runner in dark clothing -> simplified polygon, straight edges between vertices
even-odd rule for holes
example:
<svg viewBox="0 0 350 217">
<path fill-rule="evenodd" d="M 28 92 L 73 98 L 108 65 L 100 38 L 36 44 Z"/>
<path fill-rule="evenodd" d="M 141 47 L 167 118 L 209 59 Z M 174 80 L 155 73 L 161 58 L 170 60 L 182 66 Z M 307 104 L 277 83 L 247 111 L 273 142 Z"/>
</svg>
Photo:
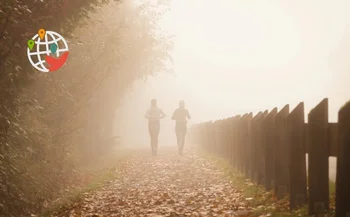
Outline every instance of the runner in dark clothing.
<svg viewBox="0 0 350 217">
<path fill-rule="evenodd" d="M 177 139 L 177 143 L 179 148 L 179 154 L 181 155 L 183 152 L 184 145 L 185 143 L 185 139 L 187 131 L 187 119 L 190 119 L 191 117 L 187 109 L 185 109 L 185 104 L 183 100 L 181 100 L 179 104 L 179 108 L 176 109 L 173 114 L 172 119 L 176 121 L 175 130 Z"/>
<path fill-rule="evenodd" d="M 166 116 L 164 112 L 159 108 L 157 106 L 157 101 L 154 99 L 152 99 L 151 102 L 151 108 L 146 112 L 145 117 L 146 118 L 148 119 L 148 126 L 149 132 L 151 139 L 151 143 L 152 153 L 153 155 L 157 155 L 158 142 L 158 138 L 160 129 L 160 119 L 164 118 Z"/>
</svg>

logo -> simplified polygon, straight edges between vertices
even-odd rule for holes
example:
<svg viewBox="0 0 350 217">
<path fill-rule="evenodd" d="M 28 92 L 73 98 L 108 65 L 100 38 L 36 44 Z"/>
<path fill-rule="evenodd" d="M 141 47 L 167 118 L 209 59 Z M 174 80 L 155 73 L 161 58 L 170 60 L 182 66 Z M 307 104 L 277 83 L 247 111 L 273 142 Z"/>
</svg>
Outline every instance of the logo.
<svg viewBox="0 0 350 217">
<path fill-rule="evenodd" d="M 52 72 L 57 70 L 62 67 L 65 63 L 68 57 L 69 52 L 68 45 L 65 39 L 59 34 L 55 32 L 51 31 L 45 31 L 44 29 L 40 29 L 36 35 L 29 39 L 27 43 L 28 46 L 27 51 L 27 55 L 29 60 L 33 67 L 42 72 Z"/>
</svg>

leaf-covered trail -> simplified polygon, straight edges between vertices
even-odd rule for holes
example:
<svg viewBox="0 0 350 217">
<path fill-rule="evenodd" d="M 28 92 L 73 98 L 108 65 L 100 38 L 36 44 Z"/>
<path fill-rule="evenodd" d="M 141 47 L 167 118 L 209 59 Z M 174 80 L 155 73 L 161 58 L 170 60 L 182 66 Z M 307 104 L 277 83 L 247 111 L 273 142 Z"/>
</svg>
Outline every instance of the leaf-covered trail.
<svg viewBox="0 0 350 217">
<path fill-rule="evenodd" d="M 245 210 L 244 204 L 238 202 L 240 194 L 234 187 L 230 180 L 225 176 L 224 172 L 215 167 L 210 161 L 198 155 L 193 151 L 186 152 L 183 156 L 179 156 L 175 148 L 161 148 L 159 155 L 155 157 L 149 156 L 151 153 L 142 153 L 128 160 L 123 170 L 116 171 L 119 177 L 112 181 L 101 189 L 84 195 L 83 202 L 62 216 L 94 216 L 134 216 L 235 216 L 240 212 L 246 212 L 238 210 Z"/>
</svg>

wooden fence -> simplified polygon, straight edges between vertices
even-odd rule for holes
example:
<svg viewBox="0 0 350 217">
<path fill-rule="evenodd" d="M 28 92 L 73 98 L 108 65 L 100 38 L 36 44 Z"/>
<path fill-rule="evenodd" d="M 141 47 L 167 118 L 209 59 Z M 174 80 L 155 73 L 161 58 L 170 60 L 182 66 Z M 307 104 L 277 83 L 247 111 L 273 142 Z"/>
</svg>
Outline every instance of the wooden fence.
<svg viewBox="0 0 350 217">
<path fill-rule="evenodd" d="M 194 125 L 190 130 L 190 139 L 208 151 L 225 159 L 252 181 L 263 186 L 268 190 L 273 190 L 279 199 L 289 194 L 290 209 L 294 209 L 308 203 L 309 215 L 328 212 L 329 208 L 329 167 L 328 161 L 330 156 L 337 157 L 336 196 L 336 217 L 350 217 L 350 103 L 346 104 L 339 112 L 338 123 L 328 123 L 328 99 L 326 98 L 308 113 L 308 124 L 304 119 L 304 104 L 300 103 L 291 112 L 288 104 L 278 112 L 276 107 L 270 111 L 259 112 L 254 117 L 252 113 L 235 116 L 221 120 L 207 122 Z M 306 152 L 308 156 L 308 171 L 306 167 Z"/>
</svg>

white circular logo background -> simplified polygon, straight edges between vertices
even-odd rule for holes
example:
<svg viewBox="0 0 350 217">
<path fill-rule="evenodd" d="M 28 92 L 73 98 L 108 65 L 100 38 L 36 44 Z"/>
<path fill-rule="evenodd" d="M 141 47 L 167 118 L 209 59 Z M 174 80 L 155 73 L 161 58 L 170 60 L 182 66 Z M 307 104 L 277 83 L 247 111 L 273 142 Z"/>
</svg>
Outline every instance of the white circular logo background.
<svg viewBox="0 0 350 217">
<path fill-rule="evenodd" d="M 40 39 L 39 35 L 37 34 L 31 38 L 35 41 L 35 46 L 31 49 L 27 48 L 27 55 L 30 62 L 33 66 L 33 67 L 42 72 L 49 72 L 49 69 L 45 65 L 46 61 L 45 60 L 45 56 L 48 55 L 52 54 L 50 47 L 51 44 L 55 44 L 57 45 L 57 49 L 55 53 L 53 55 L 57 57 L 58 57 L 63 53 L 69 51 L 67 42 L 66 41 L 61 35 L 55 32 L 51 31 L 46 31 L 45 35 L 43 39 Z"/>
</svg>

